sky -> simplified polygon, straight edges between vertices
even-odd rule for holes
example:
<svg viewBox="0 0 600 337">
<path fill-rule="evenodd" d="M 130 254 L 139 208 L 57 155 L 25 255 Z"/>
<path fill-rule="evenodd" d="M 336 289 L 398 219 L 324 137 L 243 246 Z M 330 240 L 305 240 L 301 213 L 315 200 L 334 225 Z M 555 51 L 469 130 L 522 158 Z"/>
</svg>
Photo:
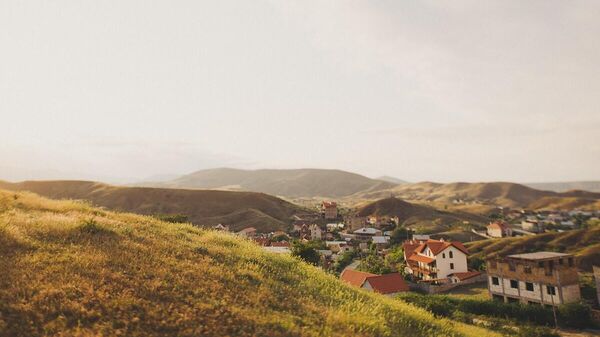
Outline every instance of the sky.
<svg viewBox="0 0 600 337">
<path fill-rule="evenodd" d="M 0 2 L 0 180 L 43 179 L 89 179 L 110 182 L 130 182 L 167 177 L 212 167 L 261 168 L 336 168 L 371 176 L 388 175 L 410 181 L 505 181 L 526 182 L 600 180 L 600 0 L 483 1 L 479 0 L 424 1 L 288 1 L 274 0 L 238 1 L 182 1 L 122 0 L 90 1 L 4 0 Z"/>
</svg>

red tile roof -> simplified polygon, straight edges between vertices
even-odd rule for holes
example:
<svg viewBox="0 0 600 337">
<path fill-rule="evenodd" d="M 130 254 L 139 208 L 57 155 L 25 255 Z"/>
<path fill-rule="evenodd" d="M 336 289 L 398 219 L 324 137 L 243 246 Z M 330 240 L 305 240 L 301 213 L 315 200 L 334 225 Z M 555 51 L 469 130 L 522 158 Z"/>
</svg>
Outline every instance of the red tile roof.
<svg viewBox="0 0 600 337">
<path fill-rule="evenodd" d="M 327 208 L 337 207 L 337 203 L 335 202 L 324 201 L 322 204 L 322 207 Z"/>
<path fill-rule="evenodd" d="M 351 269 L 345 269 L 340 276 L 341 280 L 356 287 L 362 287 L 367 281 L 375 293 L 376 292 L 383 294 L 386 294 L 409 291 L 408 285 L 399 273 L 395 273 L 382 275 L 378 275 L 365 272 L 358 271 Z"/>
<path fill-rule="evenodd" d="M 373 276 L 377 276 L 377 275 L 346 268 L 342 273 L 340 276 L 341 280 L 345 282 L 358 287 L 362 287 L 362 286 L 368 277 Z"/>
<path fill-rule="evenodd" d="M 386 294 L 409 291 L 409 288 L 402 276 L 398 273 L 393 273 L 376 276 L 372 276 L 367 278 L 366 280 L 371 286 L 376 293 Z"/>
<path fill-rule="evenodd" d="M 424 263 L 428 264 L 434 261 L 435 261 L 435 259 L 430 257 L 418 254 L 414 254 L 407 258 L 411 261 L 421 262 Z"/>
<path fill-rule="evenodd" d="M 406 241 L 403 245 L 404 253 L 407 257 L 411 256 L 417 247 L 418 248 L 420 245 L 420 243 L 415 241 Z"/>
<path fill-rule="evenodd" d="M 457 241 L 448 241 L 434 240 L 430 239 L 416 248 L 415 251 L 419 253 L 423 252 L 427 246 L 431 250 L 434 255 L 437 255 L 448 247 L 453 246 L 464 253 L 468 255 L 469 253 L 462 243 Z"/>
<path fill-rule="evenodd" d="M 461 281 L 463 281 L 467 279 L 481 275 L 481 272 L 475 271 L 468 271 L 470 272 L 465 272 L 455 273 L 449 276 L 454 276 L 458 278 Z"/>
</svg>

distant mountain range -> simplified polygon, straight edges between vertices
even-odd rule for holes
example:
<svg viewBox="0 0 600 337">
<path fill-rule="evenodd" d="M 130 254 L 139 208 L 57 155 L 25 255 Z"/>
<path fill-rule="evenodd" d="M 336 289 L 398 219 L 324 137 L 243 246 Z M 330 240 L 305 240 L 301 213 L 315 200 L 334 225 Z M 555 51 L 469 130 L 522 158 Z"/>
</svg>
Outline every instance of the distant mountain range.
<svg viewBox="0 0 600 337">
<path fill-rule="evenodd" d="M 431 182 L 410 183 L 390 176 L 384 176 L 374 179 L 353 173 L 339 170 L 315 169 L 276 169 L 244 170 L 228 168 L 219 168 L 199 171 L 166 181 L 142 183 L 137 185 L 168 188 L 207 189 L 260 192 L 290 198 L 328 198 L 344 200 L 351 205 L 366 201 L 373 201 L 395 196 L 408 201 L 431 202 L 448 205 L 474 204 L 535 209 L 572 209 L 576 208 L 593 209 L 600 209 L 600 193 L 572 189 L 583 187 L 594 189 L 593 182 L 537 184 L 543 189 L 507 182 L 493 182 L 471 183 L 460 182 L 443 184 Z M 543 188 L 552 186 L 561 187 L 569 191 L 557 192 Z"/>
<path fill-rule="evenodd" d="M 161 214 L 172 215 L 185 215 L 194 224 L 205 226 L 211 226 L 221 223 L 229 225 L 233 231 L 252 226 L 261 232 L 289 229 L 292 215 L 310 212 L 286 201 L 263 193 L 175 189 L 134 187 L 120 187 L 89 181 L 31 181 L 19 183 L 0 182 L 0 189 L 4 189 L 16 191 L 30 191 L 49 198 L 58 199 L 75 199 L 86 200 L 95 205 L 105 207 L 112 210 L 132 212 L 140 214 L 153 215 Z"/>
<path fill-rule="evenodd" d="M 564 192 L 574 190 L 583 190 L 592 192 L 596 192 L 600 193 L 600 181 L 578 181 L 574 182 L 558 182 L 536 183 L 529 183 L 523 184 L 536 189 L 553 191 L 558 192 Z"/>
<path fill-rule="evenodd" d="M 389 176 L 382 176 L 375 179 L 388 182 L 398 185 L 403 184 L 408 184 L 409 182 L 393 177 Z"/>
<path fill-rule="evenodd" d="M 399 185 L 389 189 L 373 191 L 358 194 L 353 197 L 371 200 L 376 200 L 394 195 L 406 200 L 434 202 L 442 204 L 455 204 L 480 203 L 494 206 L 513 207 L 533 209 L 572 209 L 577 208 L 600 209 L 600 193 L 584 191 L 556 192 L 539 190 L 519 184 L 506 182 L 472 183 L 454 183 L 444 184 L 428 182 Z"/>
<path fill-rule="evenodd" d="M 292 197 L 315 197 L 336 198 L 348 196 L 360 192 L 375 191 L 395 187 L 395 183 L 373 179 L 357 174 L 339 170 L 313 169 L 281 169 L 244 170 L 227 168 L 219 168 L 198 171 L 169 181 L 154 183 L 148 183 L 143 185 L 152 186 L 174 188 L 201 189 L 216 189 L 261 192 L 279 196 Z"/>
</svg>

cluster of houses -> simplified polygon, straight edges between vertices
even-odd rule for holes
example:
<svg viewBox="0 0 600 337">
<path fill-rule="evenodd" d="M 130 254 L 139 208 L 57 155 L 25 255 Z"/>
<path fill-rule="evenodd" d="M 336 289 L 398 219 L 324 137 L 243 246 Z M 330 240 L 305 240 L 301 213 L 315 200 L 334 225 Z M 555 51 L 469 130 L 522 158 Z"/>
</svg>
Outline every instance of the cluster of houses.
<svg viewBox="0 0 600 337">
<path fill-rule="evenodd" d="M 490 228 L 488 225 L 487 235 L 493 237 L 502 237 L 506 236 L 536 234 L 545 232 L 549 228 L 556 229 L 560 231 L 566 230 L 577 229 L 580 224 L 587 221 L 600 219 L 600 211 L 585 211 L 581 210 L 565 211 L 543 211 L 511 210 L 499 208 L 503 215 L 504 219 L 503 223 L 506 227 L 511 229 L 510 234 L 507 232 L 500 236 L 501 233 L 495 228 Z"/>
<path fill-rule="evenodd" d="M 405 265 L 399 272 L 381 275 L 359 271 L 349 268 L 344 269 L 340 276 L 341 280 L 354 286 L 386 295 L 391 295 L 416 289 L 432 293 L 444 291 L 466 284 L 487 281 L 490 298 L 501 301 L 548 305 L 557 305 L 581 300 L 575 257 L 568 254 L 549 252 L 540 252 L 510 255 L 502 258 L 491 257 L 486 260 L 487 272 L 469 270 L 468 265 L 469 252 L 463 244 L 457 241 L 435 240 L 426 235 L 412 235 L 402 243 Z M 267 251 L 275 253 L 290 253 L 290 241 L 294 239 L 302 241 L 322 241 L 326 248 L 318 250 L 326 267 L 348 252 L 373 251 L 384 257 L 389 251 L 391 229 L 398 225 L 398 217 L 361 217 L 354 215 L 341 220 L 336 202 L 325 201 L 320 205 L 318 218 L 311 214 L 295 218 L 291 234 L 281 231 L 260 234 L 252 227 L 242 229 L 235 234 L 253 240 Z M 541 233 L 548 224 L 570 227 L 574 217 L 581 219 L 593 219 L 600 216 L 599 212 L 538 212 L 512 211 L 505 214 L 504 221 L 497 221 L 489 224 L 484 235 L 493 238 L 509 237 L 524 233 Z M 216 225 L 216 230 L 230 230 L 226 225 Z M 597 271 L 600 280 L 600 267 Z"/>
</svg>

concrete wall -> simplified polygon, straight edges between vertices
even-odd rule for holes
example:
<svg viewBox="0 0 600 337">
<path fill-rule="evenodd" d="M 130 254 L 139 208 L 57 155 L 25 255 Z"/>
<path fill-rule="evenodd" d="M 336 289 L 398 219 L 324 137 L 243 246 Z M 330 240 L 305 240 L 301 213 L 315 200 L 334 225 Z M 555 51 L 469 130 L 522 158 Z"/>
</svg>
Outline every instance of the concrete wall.
<svg viewBox="0 0 600 337">
<path fill-rule="evenodd" d="M 531 282 L 533 285 L 533 291 L 527 290 L 526 282 L 522 281 L 518 281 L 518 288 L 511 288 L 510 283 L 511 279 L 498 277 L 500 285 L 493 285 L 492 280 L 493 275 L 487 276 L 488 284 L 488 288 L 492 294 L 497 294 L 502 296 L 506 296 L 519 299 L 523 303 L 533 302 L 547 304 L 554 304 L 556 305 L 564 303 L 575 302 L 580 299 L 580 290 L 578 284 L 564 286 L 560 289 L 555 286 L 555 295 L 548 294 L 547 285 L 535 282 Z M 562 291 L 562 300 L 561 297 L 561 289 Z"/>
<path fill-rule="evenodd" d="M 438 271 L 437 274 L 437 278 L 446 278 L 450 274 L 461 272 L 468 272 L 467 258 L 466 254 L 452 246 L 437 254 L 436 259 L 436 263 Z M 454 263 L 454 269 L 450 269 L 450 263 Z M 450 253 L 451 251 L 454 257 L 450 258 Z M 445 259 L 443 257 L 445 253 Z"/>
</svg>

